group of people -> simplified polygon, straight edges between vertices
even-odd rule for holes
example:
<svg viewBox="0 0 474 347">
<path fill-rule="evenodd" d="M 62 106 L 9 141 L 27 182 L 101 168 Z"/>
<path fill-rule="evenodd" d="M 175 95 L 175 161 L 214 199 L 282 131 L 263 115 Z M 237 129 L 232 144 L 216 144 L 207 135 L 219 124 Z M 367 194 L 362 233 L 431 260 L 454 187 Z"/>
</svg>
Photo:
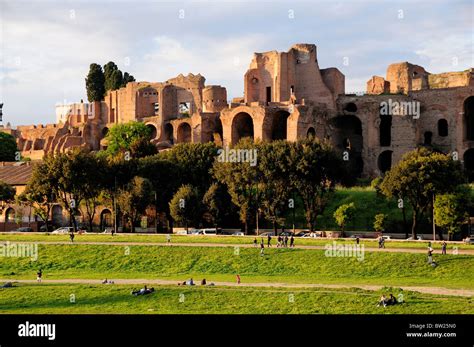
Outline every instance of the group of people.
<svg viewBox="0 0 474 347">
<path fill-rule="evenodd" d="M 290 238 L 287 235 L 283 236 L 279 235 L 277 239 L 277 243 L 276 248 L 283 247 L 288 247 L 288 240 L 290 243 L 289 247 L 293 248 L 295 244 L 294 243 L 294 237 L 292 234 Z M 260 253 L 263 257 L 264 253 L 264 249 L 265 247 L 263 238 L 261 238 L 260 245 Z M 272 247 L 272 236 L 268 234 L 267 239 L 267 248 Z M 258 241 L 256 237 L 255 237 L 253 242 L 254 246 L 254 247 L 258 247 Z"/>
<path fill-rule="evenodd" d="M 192 277 L 189 280 L 177 283 L 179 284 L 177 285 L 181 285 L 186 286 L 184 285 L 194 286 L 195 284 Z M 204 277 L 201 281 L 201 286 L 205 286 L 207 285 L 212 286 L 216 285 L 212 282 L 210 283 L 207 283 L 207 281 Z"/>
<path fill-rule="evenodd" d="M 388 298 L 384 295 L 382 295 L 378 304 L 377 303 L 377 307 L 381 306 L 385 307 L 389 305 L 394 305 L 398 303 L 397 299 L 394 297 L 392 293 L 391 292 Z"/>
</svg>

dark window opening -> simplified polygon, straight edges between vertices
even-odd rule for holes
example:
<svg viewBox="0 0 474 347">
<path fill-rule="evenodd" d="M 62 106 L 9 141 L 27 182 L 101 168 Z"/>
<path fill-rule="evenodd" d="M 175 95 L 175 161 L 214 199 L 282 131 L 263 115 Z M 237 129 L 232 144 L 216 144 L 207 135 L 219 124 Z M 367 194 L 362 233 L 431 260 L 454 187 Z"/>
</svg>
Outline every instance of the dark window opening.
<svg viewBox="0 0 474 347">
<path fill-rule="evenodd" d="M 351 102 L 351 103 L 346 104 L 344 108 L 345 111 L 353 113 L 357 112 L 357 106 L 356 104 Z"/>
<path fill-rule="evenodd" d="M 271 98 L 271 87 L 266 87 L 266 102 L 268 103 L 272 101 Z"/>
<path fill-rule="evenodd" d="M 438 135 L 442 137 L 444 137 L 448 136 L 448 123 L 446 119 L 440 119 L 438 122 Z"/>
<path fill-rule="evenodd" d="M 390 170 L 392 165 L 392 151 L 384 151 L 379 155 L 378 162 L 378 167 L 382 174 Z"/>
<path fill-rule="evenodd" d="M 433 136 L 432 132 L 428 131 L 424 133 L 424 145 L 428 145 L 428 146 L 432 144 L 432 134 Z"/>
<path fill-rule="evenodd" d="M 389 115 L 380 115 L 381 120 L 380 123 L 380 134 L 379 132 L 380 140 L 380 146 L 390 146 L 391 144 L 391 137 L 392 117 Z"/>
</svg>

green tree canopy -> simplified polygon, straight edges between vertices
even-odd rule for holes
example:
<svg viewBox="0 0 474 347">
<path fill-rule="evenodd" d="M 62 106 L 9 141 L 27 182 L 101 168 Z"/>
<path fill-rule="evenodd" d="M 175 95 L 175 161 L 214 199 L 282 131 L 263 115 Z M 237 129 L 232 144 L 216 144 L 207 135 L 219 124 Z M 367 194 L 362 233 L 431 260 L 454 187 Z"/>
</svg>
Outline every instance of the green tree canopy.
<svg viewBox="0 0 474 347">
<path fill-rule="evenodd" d="M 256 204 L 259 192 L 257 184 L 261 181 L 259 177 L 259 171 L 257 165 L 253 166 L 248 162 L 234 162 L 215 160 L 212 170 L 214 177 L 222 184 L 226 186 L 234 204 L 239 208 L 239 217 L 244 226 L 245 233 L 249 233 L 249 226 L 256 211 Z M 231 149 L 240 150 L 258 150 L 256 145 L 250 138 L 243 138 Z"/>
<path fill-rule="evenodd" d="M 391 170 L 387 172 L 380 186 L 381 192 L 389 198 L 401 199 L 410 204 L 413 210 L 412 235 L 415 240 L 416 238 L 417 226 L 420 219 L 423 214 L 433 202 L 434 195 L 442 194 L 452 192 L 461 184 L 465 181 L 460 162 L 453 160 L 451 156 L 432 151 L 424 147 L 419 149 L 406 153 L 401 160 Z"/>
<path fill-rule="evenodd" d="M 145 213 L 146 209 L 153 201 L 153 188 L 150 181 L 142 177 L 136 176 L 124 188 L 120 189 L 117 198 L 117 203 L 122 213 L 129 222 L 132 232 L 135 232 L 135 225 L 138 221 L 140 216 Z"/>
<path fill-rule="evenodd" d="M 4 161 L 5 162 L 12 162 L 16 160 L 16 152 L 18 151 L 16 141 L 14 137 L 10 134 L 2 132 L 0 132 L 0 162 Z"/>
<path fill-rule="evenodd" d="M 184 225 L 187 231 L 190 224 L 195 224 L 193 225 L 198 228 L 202 213 L 202 206 L 201 199 L 199 199 L 199 194 L 196 188 L 190 185 L 182 185 L 173 197 L 169 204 L 170 206 L 170 212 L 172 217 L 175 221 Z"/>
<path fill-rule="evenodd" d="M 137 158 L 144 153 L 151 152 L 148 146 L 143 146 L 144 141 L 150 141 L 151 135 L 151 131 L 144 123 L 133 121 L 128 123 L 118 124 L 112 126 L 107 134 L 106 138 L 108 142 L 107 148 L 105 151 L 106 156 L 115 156 L 119 153 L 125 153 L 127 150 L 132 158 Z M 131 152 L 133 148 L 134 153 Z"/>
<path fill-rule="evenodd" d="M 348 223 L 353 219 L 355 213 L 355 209 L 356 209 L 355 205 L 352 201 L 351 203 L 342 205 L 337 208 L 333 215 L 337 225 L 341 228 L 342 236 L 343 238 L 344 236 L 345 228 Z"/>
<path fill-rule="evenodd" d="M 100 101 L 104 99 L 105 93 L 105 85 L 104 87 L 105 80 L 104 73 L 101 66 L 98 64 L 93 63 L 90 66 L 89 72 L 86 78 L 86 87 L 87 95 L 89 102 Z"/>
<path fill-rule="evenodd" d="M 435 223 L 438 226 L 445 229 L 448 233 L 449 239 L 452 239 L 453 235 L 461 231 L 461 226 L 466 223 L 469 217 L 469 210 L 472 205 L 472 200 L 469 187 L 461 184 L 455 192 L 447 194 L 441 194 L 436 196 L 434 205 Z"/>
<path fill-rule="evenodd" d="M 119 70 L 117 66 L 114 62 L 111 61 L 104 65 L 104 73 L 105 81 L 104 85 L 105 87 L 105 91 L 116 90 L 124 86 L 129 82 L 135 81 L 134 77 L 127 72 L 126 71 L 123 75 L 121 70 Z"/>
<path fill-rule="evenodd" d="M 334 191 L 336 183 L 340 182 L 346 174 L 346 168 L 343 163 L 342 159 L 333 149 L 330 144 L 326 142 L 322 142 L 315 138 L 307 138 L 291 144 L 290 161 L 290 177 L 292 184 L 300 196 L 304 205 L 306 221 L 311 231 L 315 230 L 317 216 L 323 212 L 329 199 Z"/>
</svg>

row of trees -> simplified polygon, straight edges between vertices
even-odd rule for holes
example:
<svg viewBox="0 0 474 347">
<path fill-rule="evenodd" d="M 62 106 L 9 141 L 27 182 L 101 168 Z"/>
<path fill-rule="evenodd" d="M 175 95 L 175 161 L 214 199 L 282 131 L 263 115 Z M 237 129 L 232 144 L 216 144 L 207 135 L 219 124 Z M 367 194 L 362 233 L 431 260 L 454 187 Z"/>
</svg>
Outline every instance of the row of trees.
<svg viewBox="0 0 474 347">
<path fill-rule="evenodd" d="M 78 149 L 68 153 L 45 157 L 42 163 L 35 166 L 32 179 L 24 193 L 20 197 L 20 201 L 34 206 L 36 214 L 47 220 L 53 202 L 59 201 L 69 213 L 73 226 L 78 206 L 83 206 L 91 229 L 98 204 L 117 205 L 132 230 L 140 218 L 150 206 L 166 215 L 170 223 L 174 221 L 186 226 L 197 226 L 205 222 L 217 226 L 226 221 L 239 220 L 247 233 L 263 218 L 276 230 L 287 223 L 287 217 L 295 210 L 297 201 L 302 205 L 307 225 L 310 230 L 316 230 L 316 219 L 324 210 L 337 184 L 344 184 L 349 181 L 347 165 L 328 143 L 313 138 L 296 141 L 253 142 L 249 139 L 243 139 L 231 149 L 243 153 L 256 152 L 256 162 L 221 160 L 215 143 L 195 144 L 180 144 L 157 154 L 155 146 L 150 143 L 150 130 L 142 123 L 133 122 L 114 126 L 107 136 L 108 150 L 92 153 Z M 411 231 L 415 238 L 421 218 L 430 217 L 434 209 L 436 224 L 454 234 L 466 220 L 470 204 L 470 189 L 465 184 L 465 176 L 460 163 L 449 156 L 426 148 L 421 148 L 406 154 L 383 178 L 374 181 L 378 193 L 395 200 L 403 211 L 408 204 L 413 212 Z M 334 217 L 343 230 L 354 211 L 354 206 L 341 206 Z"/>
<path fill-rule="evenodd" d="M 103 100 L 107 91 L 111 90 L 115 90 L 125 86 L 129 82 L 135 81 L 135 78 L 127 72 L 122 73 L 114 62 L 109 62 L 102 67 L 100 64 L 92 63 L 90 66 L 88 74 L 86 78 L 86 89 L 89 102 L 98 101 Z"/>
</svg>

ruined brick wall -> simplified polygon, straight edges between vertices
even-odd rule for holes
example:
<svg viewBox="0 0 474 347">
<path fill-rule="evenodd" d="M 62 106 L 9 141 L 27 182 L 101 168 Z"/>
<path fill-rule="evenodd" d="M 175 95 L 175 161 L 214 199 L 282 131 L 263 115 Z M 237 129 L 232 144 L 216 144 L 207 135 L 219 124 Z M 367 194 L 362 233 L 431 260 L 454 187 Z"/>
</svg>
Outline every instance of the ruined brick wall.
<svg viewBox="0 0 474 347">
<path fill-rule="evenodd" d="M 274 51 L 262 53 L 255 53 L 249 68 L 244 77 L 245 102 L 288 102 L 293 94 L 296 99 L 322 103 L 329 108 L 335 108 L 335 95 L 344 92 L 344 79 L 342 74 L 334 68 L 322 72 L 326 79 L 327 85 L 319 68 L 317 58 L 316 46 L 311 44 L 296 44 L 287 52 L 280 52 Z"/>
</svg>

